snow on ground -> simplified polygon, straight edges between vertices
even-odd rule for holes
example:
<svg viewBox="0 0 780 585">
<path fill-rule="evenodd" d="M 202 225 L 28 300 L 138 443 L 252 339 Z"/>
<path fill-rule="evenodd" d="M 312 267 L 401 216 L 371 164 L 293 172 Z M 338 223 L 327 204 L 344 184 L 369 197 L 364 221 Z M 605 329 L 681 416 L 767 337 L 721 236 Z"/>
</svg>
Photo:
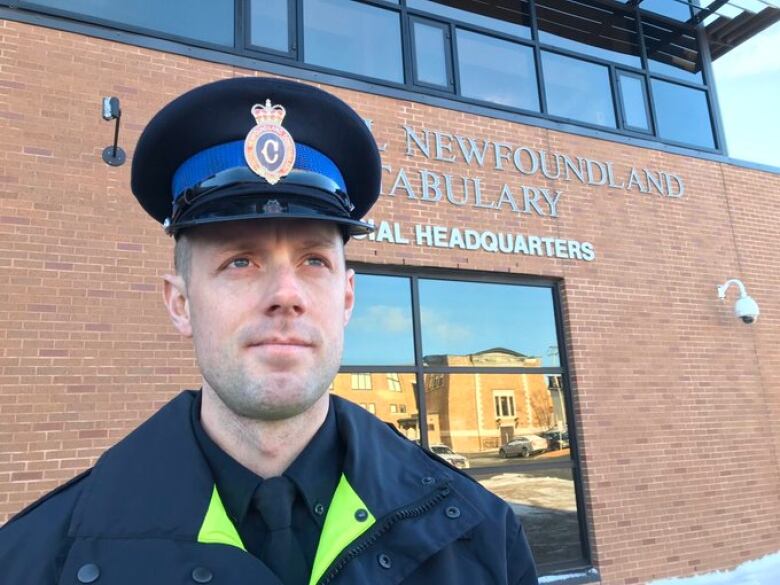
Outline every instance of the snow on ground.
<svg viewBox="0 0 780 585">
<path fill-rule="evenodd" d="M 780 585 L 780 551 L 759 559 L 746 562 L 730 571 L 710 573 L 688 577 L 660 579 L 647 584 L 650 585 Z"/>
<path fill-rule="evenodd" d="M 522 515 L 521 508 L 527 513 L 541 512 L 553 510 L 576 512 L 576 505 L 575 494 L 572 481 L 553 477 L 543 477 L 526 475 L 515 473 L 503 473 L 481 481 L 482 485 L 505 500 Z"/>
</svg>

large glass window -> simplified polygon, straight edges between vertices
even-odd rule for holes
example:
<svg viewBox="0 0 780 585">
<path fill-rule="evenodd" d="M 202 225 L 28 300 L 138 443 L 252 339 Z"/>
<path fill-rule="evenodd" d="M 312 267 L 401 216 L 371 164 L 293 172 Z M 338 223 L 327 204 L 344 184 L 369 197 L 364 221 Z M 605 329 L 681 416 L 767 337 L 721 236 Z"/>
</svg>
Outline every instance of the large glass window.
<svg viewBox="0 0 780 585">
<path fill-rule="evenodd" d="M 531 38 L 529 6 L 527 0 L 503 0 L 488 2 L 481 0 L 461 0 L 457 2 L 457 7 L 447 6 L 445 2 L 440 2 L 428 0 L 407 0 L 406 4 L 409 8 L 421 10 L 459 22 L 471 24 L 515 36 L 526 38 Z"/>
<path fill-rule="evenodd" d="M 347 353 L 367 344 L 374 363 L 384 346 L 414 348 L 412 363 L 357 366 L 346 364 L 334 382 L 332 391 L 369 409 L 372 403 L 377 416 L 457 468 L 465 471 L 511 506 L 523 524 L 541 572 L 584 564 L 589 559 L 581 531 L 582 521 L 577 504 L 577 465 L 573 449 L 570 400 L 560 357 L 554 289 L 551 285 L 475 282 L 416 275 L 357 275 L 356 309 L 367 319 L 372 314 L 373 335 L 368 337 L 358 329 L 347 329 L 345 344 Z M 405 352 L 391 351 L 392 356 L 405 356 Z M 377 291 L 387 292 L 387 297 L 377 296 Z"/>
<path fill-rule="evenodd" d="M 641 9 L 665 16 L 680 21 L 686 21 L 691 18 L 691 10 L 689 4 L 683 0 L 641 0 L 640 7 Z"/>
<path fill-rule="evenodd" d="M 464 96 L 527 110 L 538 111 L 539 107 L 536 70 L 532 48 L 521 44 L 462 29 L 457 29 L 457 47 L 461 92 Z"/>
<path fill-rule="evenodd" d="M 167 0 L 163 3 L 156 0 L 141 0 L 110 2 L 98 2 L 94 0 L 35 0 L 32 4 L 83 15 L 106 21 L 114 22 L 186 38 L 232 47 L 234 43 L 234 0 Z"/>
<path fill-rule="evenodd" d="M 629 13 L 604 6 L 590 5 L 574 0 L 536 0 L 536 8 L 540 42 L 588 55 L 634 67 L 641 68 L 641 54 L 636 19 Z"/>
<path fill-rule="evenodd" d="M 652 72 L 670 76 L 689 82 L 699 83 L 703 81 L 698 43 L 693 30 L 678 29 L 666 23 L 645 16 L 642 20 L 648 64 L 648 68 Z"/>
<path fill-rule="evenodd" d="M 342 362 L 346 365 L 413 365 L 414 355 L 410 285 L 408 278 L 358 274 L 355 281 L 356 296 L 361 300 L 355 305 L 347 330 Z"/>
<path fill-rule="evenodd" d="M 702 90 L 696 89 L 656 79 L 652 79 L 651 83 L 656 115 L 656 121 L 659 135 L 663 138 L 677 142 L 714 149 L 714 140 L 706 93 Z"/>
<path fill-rule="evenodd" d="M 464 366 L 504 366 L 534 368 L 560 366 L 558 346 L 553 309 L 552 291 L 545 287 L 529 287 L 444 280 L 425 279 L 419 281 L 420 308 L 422 327 L 422 350 L 425 363 L 431 365 Z"/>
<path fill-rule="evenodd" d="M 289 35 L 288 6 L 289 0 L 251 0 L 250 7 L 250 41 L 252 45 L 283 52 L 289 52 Z"/>
<path fill-rule="evenodd" d="M 547 51 L 542 51 L 542 63 L 548 112 L 553 115 L 580 121 L 601 126 L 616 127 L 615 113 L 608 67 Z"/>
<path fill-rule="evenodd" d="M 307 63 L 400 83 L 404 82 L 401 45 L 400 16 L 398 12 L 359 2 L 346 0 L 305 0 L 303 5 L 304 21 L 304 59 Z"/>
</svg>

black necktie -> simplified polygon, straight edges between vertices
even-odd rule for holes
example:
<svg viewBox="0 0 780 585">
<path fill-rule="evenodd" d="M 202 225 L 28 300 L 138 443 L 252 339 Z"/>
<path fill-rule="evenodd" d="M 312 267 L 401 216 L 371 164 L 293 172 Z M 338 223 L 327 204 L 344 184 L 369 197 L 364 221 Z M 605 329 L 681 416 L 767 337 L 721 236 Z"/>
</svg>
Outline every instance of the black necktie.
<svg viewBox="0 0 780 585">
<path fill-rule="evenodd" d="M 284 476 L 267 478 L 259 485 L 252 499 L 253 504 L 262 517 L 267 527 L 267 533 L 262 548 L 261 560 L 276 574 L 285 585 L 308 585 L 309 571 L 300 546 L 291 526 L 293 505 L 296 493 L 295 485 Z"/>
</svg>

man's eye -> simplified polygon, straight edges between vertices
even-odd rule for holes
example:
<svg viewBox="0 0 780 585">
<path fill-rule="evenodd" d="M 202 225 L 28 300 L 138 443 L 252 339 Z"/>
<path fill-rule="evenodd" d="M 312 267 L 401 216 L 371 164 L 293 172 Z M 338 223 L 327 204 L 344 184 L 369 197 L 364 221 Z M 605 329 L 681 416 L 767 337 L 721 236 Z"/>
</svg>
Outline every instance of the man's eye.
<svg viewBox="0 0 780 585">
<path fill-rule="evenodd" d="M 309 257 L 305 261 L 307 265 L 314 266 L 327 266 L 327 265 L 326 261 L 321 258 L 317 257 Z"/>
<path fill-rule="evenodd" d="M 236 268 L 246 268 L 250 266 L 250 261 L 246 258 L 237 258 L 230 261 L 229 266 Z"/>
</svg>

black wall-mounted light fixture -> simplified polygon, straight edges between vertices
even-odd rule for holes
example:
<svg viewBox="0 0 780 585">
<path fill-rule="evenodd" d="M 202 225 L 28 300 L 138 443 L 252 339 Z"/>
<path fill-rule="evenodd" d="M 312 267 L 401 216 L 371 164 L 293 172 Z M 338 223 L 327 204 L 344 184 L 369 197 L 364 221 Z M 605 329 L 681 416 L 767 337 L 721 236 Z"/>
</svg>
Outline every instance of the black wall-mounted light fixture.
<svg viewBox="0 0 780 585">
<path fill-rule="evenodd" d="M 116 120 L 113 146 L 106 147 L 102 152 L 102 158 L 104 162 L 111 166 L 121 166 L 126 161 L 126 155 L 122 148 L 118 147 L 119 126 L 121 117 L 121 109 L 118 97 L 104 97 L 102 104 L 102 118 L 107 121 Z"/>
</svg>

